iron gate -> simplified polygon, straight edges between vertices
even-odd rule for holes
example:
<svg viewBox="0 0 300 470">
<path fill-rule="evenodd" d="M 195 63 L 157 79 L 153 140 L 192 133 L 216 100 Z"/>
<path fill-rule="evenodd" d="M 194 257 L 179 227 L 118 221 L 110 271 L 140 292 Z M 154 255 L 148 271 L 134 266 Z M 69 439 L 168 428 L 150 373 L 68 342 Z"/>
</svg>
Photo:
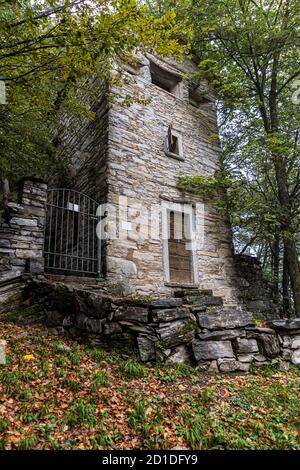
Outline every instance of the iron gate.
<svg viewBox="0 0 300 470">
<path fill-rule="evenodd" d="M 98 205 L 97 202 L 84 194 L 74 190 L 57 188 L 48 190 L 44 253 L 45 261 L 45 270 L 53 272 L 80 275 L 93 276 L 100 275 L 101 269 L 101 242 L 96 233 L 96 229 L 99 219 L 96 214 Z"/>
</svg>

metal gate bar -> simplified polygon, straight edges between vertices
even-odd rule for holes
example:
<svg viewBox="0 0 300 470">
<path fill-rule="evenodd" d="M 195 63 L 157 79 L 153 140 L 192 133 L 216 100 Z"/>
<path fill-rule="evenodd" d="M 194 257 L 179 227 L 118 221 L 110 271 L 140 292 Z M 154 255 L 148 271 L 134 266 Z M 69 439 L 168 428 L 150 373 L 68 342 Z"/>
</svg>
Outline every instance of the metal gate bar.
<svg viewBox="0 0 300 470">
<path fill-rule="evenodd" d="M 55 188 L 48 191 L 44 252 L 45 262 L 45 271 L 62 272 L 92 276 L 99 275 L 101 270 L 101 242 L 96 235 L 96 229 L 99 219 L 96 214 L 98 203 L 94 200 L 84 194 L 74 190 L 62 188 Z"/>
</svg>

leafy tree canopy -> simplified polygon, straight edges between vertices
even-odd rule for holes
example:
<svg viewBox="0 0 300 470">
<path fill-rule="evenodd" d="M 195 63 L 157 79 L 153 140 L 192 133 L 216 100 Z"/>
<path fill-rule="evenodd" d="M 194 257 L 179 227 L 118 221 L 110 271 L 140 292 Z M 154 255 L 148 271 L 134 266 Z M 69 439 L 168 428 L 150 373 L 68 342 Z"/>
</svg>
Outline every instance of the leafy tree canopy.
<svg viewBox="0 0 300 470">
<path fill-rule="evenodd" d="M 136 0 L 37 0 L 33 2 L 29 0 L 3 0 L 0 5 L 0 76 L 6 85 L 7 100 L 5 104 L 0 104 L 0 176 L 8 178 L 13 181 L 26 174 L 44 174 L 56 164 L 55 151 L 52 142 L 55 133 L 57 113 L 62 104 L 80 112 L 85 111 L 82 103 L 69 92 L 77 86 L 89 87 L 85 77 L 93 77 L 96 73 L 109 77 L 112 60 L 125 61 L 136 51 L 150 51 L 165 56 L 181 55 L 187 49 L 182 40 L 189 33 L 183 22 L 177 21 L 175 13 L 171 10 L 159 18 L 149 15 L 147 7 L 139 5 Z"/>
</svg>

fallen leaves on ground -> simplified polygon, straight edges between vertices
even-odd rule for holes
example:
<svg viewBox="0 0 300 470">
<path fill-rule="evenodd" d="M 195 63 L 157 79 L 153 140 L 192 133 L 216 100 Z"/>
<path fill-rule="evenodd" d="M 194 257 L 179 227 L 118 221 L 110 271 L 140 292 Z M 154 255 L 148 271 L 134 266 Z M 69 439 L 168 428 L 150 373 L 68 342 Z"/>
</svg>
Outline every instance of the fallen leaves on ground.
<svg viewBox="0 0 300 470">
<path fill-rule="evenodd" d="M 168 449 L 176 448 L 209 449 L 300 449 L 299 430 L 299 380 L 297 367 L 287 372 L 281 372 L 274 369 L 263 369 L 246 376 L 217 376 L 202 373 L 195 368 L 184 366 L 165 366 L 145 367 L 134 356 L 100 349 L 92 349 L 68 340 L 51 336 L 43 326 L 20 327 L 10 323 L 0 323 L 0 339 L 7 340 L 7 365 L 0 365 L 0 448 L 5 449 Z"/>
</svg>

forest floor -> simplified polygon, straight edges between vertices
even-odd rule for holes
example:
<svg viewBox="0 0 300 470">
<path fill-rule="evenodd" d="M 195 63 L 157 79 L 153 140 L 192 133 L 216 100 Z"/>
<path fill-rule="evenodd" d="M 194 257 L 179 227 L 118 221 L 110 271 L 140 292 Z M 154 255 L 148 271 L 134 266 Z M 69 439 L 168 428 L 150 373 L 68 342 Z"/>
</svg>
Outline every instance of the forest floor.
<svg viewBox="0 0 300 470">
<path fill-rule="evenodd" d="M 0 323 L 0 339 L 6 339 L 6 364 L 0 366 L 0 448 L 5 449 L 173 449 L 177 447 L 189 449 L 300 449 L 300 405 L 299 368 L 294 367 L 285 373 L 274 368 L 254 369 L 250 375 L 221 376 L 207 374 L 188 366 L 162 366 L 148 367 L 140 363 L 133 353 L 129 354 L 90 348 L 61 338 L 50 336 L 42 326 L 20 327 L 13 323 Z"/>
</svg>

